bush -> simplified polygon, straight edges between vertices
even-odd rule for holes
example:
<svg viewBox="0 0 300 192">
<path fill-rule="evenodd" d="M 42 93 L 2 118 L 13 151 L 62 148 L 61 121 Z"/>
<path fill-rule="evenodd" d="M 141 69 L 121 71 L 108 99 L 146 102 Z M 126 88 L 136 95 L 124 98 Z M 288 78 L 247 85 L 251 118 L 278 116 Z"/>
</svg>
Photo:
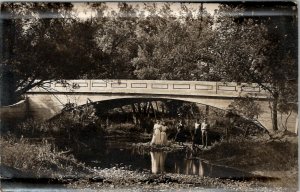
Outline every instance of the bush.
<svg viewBox="0 0 300 192">
<path fill-rule="evenodd" d="M 52 123 L 50 122 L 38 122 L 32 119 L 29 119 L 19 124 L 13 133 L 17 136 L 20 137 L 32 137 L 30 138 L 37 137 L 43 137 L 48 136 L 46 137 L 52 136 L 57 133 L 59 132 L 59 128 Z"/>
<path fill-rule="evenodd" d="M 86 106 L 79 108 L 74 108 L 63 111 L 60 115 L 52 119 L 47 122 L 37 122 L 31 119 L 28 120 L 19 125 L 13 133 L 18 137 L 28 138 L 32 139 L 32 138 L 41 140 L 46 138 L 54 140 L 56 144 L 60 150 L 67 150 L 71 149 L 75 153 L 83 151 L 89 151 L 98 150 L 99 146 L 103 145 L 104 136 L 104 132 L 102 128 L 98 118 L 95 114 L 94 106 Z"/>
<path fill-rule="evenodd" d="M 10 136 L 8 137 L 0 137 L 0 143 L 2 148 L 1 151 L 1 164 L 11 167 L 19 169 L 23 171 L 28 171 L 34 173 L 33 177 L 43 177 L 56 178 L 61 177 L 65 175 L 74 175 L 81 171 L 85 171 L 84 164 L 80 163 L 71 155 L 67 155 L 65 151 L 60 151 L 56 150 L 53 144 L 44 139 L 39 143 L 33 143 L 28 140 L 23 138 L 19 139 Z"/>
<path fill-rule="evenodd" d="M 204 153 L 205 158 L 214 162 L 221 164 L 235 167 L 243 169 L 249 171 L 260 170 L 262 171 L 267 170 L 271 170 L 284 171 L 293 169 L 298 167 L 298 147 L 297 143 L 287 142 L 283 142 L 271 140 L 259 141 L 260 142 L 249 139 L 235 137 L 231 137 L 228 141 L 224 140 L 214 143 L 212 149 L 209 151 Z"/>
</svg>

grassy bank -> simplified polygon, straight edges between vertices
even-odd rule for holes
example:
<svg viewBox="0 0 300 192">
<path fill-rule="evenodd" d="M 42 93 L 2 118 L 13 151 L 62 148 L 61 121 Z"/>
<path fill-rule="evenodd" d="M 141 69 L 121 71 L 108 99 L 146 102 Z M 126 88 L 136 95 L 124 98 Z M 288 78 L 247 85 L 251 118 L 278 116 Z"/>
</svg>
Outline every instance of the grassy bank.
<svg viewBox="0 0 300 192">
<path fill-rule="evenodd" d="M 276 139 L 272 139 L 259 141 L 255 141 L 248 139 L 238 140 L 240 139 L 231 139 L 233 140 L 219 142 L 214 144 L 210 151 L 203 151 L 203 156 L 207 159 L 213 160 L 215 162 L 219 162 L 223 164 L 242 168 L 248 171 L 255 170 L 265 170 L 284 171 L 289 170 L 298 166 L 298 149 L 297 136 L 286 136 L 280 140 Z M 285 138 L 291 138 L 288 140 Z"/>
<path fill-rule="evenodd" d="M 280 178 L 277 182 L 270 183 L 270 185 L 275 185 L 283 187 L 291 186 L 296 187 L 298 184 L 298 137 L 295 135 L 282 135 L 280 138 L 274 137 L 267 140 L 262 140 L 258 141 L 247 139 L 240 140 L 236 139 L 215 143 L 211 150 L 201 152 L 201 157 L 214 163 L 234 167 L 246 171 L 265 176 Z"/>
<path fill-rule="evenodd" d="M 280 180 L 272 181 L 261 181 L 257 180 L 245 181 L 239 181 L 227 179 L 221 179 L 205 177 L 201 177 L 197 175 L 168 174 L 158 174 L 154 175 L 149 172 L 140 172 L 128 169 L 127 167 L 115 167 L 108 169 L 90 168 L 79 162 L 71 155 L 63 151 L 57 151 L 52 144 L 45 140 L 33 143 L 26 139 L 16 139 L 3 137 L 0 139 L 2 150 L 2 164 L 27 172 L 35 173 L 35 176 L 40 177 L 62 178 L 68 175 L 79 176 L 80 179 L 76 182 L 69 183 L 68 187 L 75 188 L 92 188 L 96 189 L 115 188 L 155 189 L 178 189 L 203 187 L 206 188 L 222 188 L 226 190 L 251 191 L 260 186 L 264 191 L 295 191 L 297 184 L 297 171 L 289 175 L 290 171 L 297 168 L 297 142 L 273 140 L 256 142 L 248 140 L 239 141 L 235 140 L 231 140 L 227 142 L 220 142 L 215 144 L 210 151 L 202 151 L 199 157 L 204 158 L 216 163 L 230 166 L 253 172 L 261 171 L 262 175 L 280 178 Z M 271 175 L 271 173 L 276 173 L 276 175 Z"/>
<path fill-rule="evenodd" d="M 46 139 L 39 142 L 33 142 L 27 139 L 19 139 L 12 137 L 0 137 L 1 151 L 1 165 L 11 167 L 17 169 L 26 173 L 31 177 L 36 178 L 62 178 L 69 175 L 77 175 L 81 173 L 86 173 L 88 172 L 84 165 L 76 160 L 72 155 L 69 155 L 67 151 L 58 151 L 53 144 L 49 143 Z"/>
</svg>

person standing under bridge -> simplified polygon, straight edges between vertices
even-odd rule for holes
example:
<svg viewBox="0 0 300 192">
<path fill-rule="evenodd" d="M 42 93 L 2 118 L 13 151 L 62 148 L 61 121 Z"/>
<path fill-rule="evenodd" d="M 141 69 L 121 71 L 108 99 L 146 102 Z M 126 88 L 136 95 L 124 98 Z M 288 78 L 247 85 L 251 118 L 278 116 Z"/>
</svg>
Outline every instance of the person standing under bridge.
<svg viewBox="0 0 300 192">
<path fill-rule="evenodd" d="M 150 144 L 152 144 L 150 145 L 157 144 L 155 145 L 161 144 L 161 134 L 162 126 L 160 121 L 158 119 L 154 125 L 153 130 L 153 136 Z"/>
<path fill-rule="evenodd" d="M 200 127 L 201 123 L 200 125 L 200 120 L 198 119 L 197 118 L 194 126 L 195 130 L 194 129 L 193 143 L 193 147 L 196 145 L 200 145 L 201 143 L 201 131 Z"/>
<path fill-rule="evenodd" d="M 184 127 L 183 122 L 184 121 L 180 120 L 177 126 L 177 133 L 175 137 L 175 142 L 176 140 L 179 144 L 183 145 L 183 141 L 184 142 L 186 141 L 186 137 L 184 131 Z"/>
<path fill-rule="evenodd" d="M 207 119 L 205 118 L 203 122 L 201 124 L 201 130 L 202 140 L 202 144 L 204 148 L 207 148 L 208 144 L 208 134 L 209 124 L 207 123 Z"/>
<path fill-rule="evenodd" d="M 167 145 L 168 144 L 166 130 L 167 132 L 168 127 L 167 127 L 165 122 L 163 120 L 162 125 L 161 136 L 160 134 L 161 138 L 161 144 L 163 145 Z"/>
</svg>

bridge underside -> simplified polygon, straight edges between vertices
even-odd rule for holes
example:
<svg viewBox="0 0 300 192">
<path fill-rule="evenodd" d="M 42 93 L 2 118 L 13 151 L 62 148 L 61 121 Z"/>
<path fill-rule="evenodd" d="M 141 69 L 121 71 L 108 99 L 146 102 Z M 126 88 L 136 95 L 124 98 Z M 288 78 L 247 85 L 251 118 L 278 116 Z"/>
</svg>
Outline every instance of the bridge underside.
<svg viewBox="0 0 300 192">
<path fill-rule="evenodd" d="M 155 100 L 164 99 L 177 100 L 197 103 L 207 105 L 218 108 L 224 110 L 228 109 L 228 106 L 233 102 L 234 98 L 224 97 L 193 96 L 187 95 L 188 96 L 180 95 L 166 95 L 132 94 L 108 94 L 110 93 L 93 94 L 89 93 L 85 94 L 73 94 L 40 94 L 28 94 L 27 96 L 29 100 L 29 107 L 30 113 L 34 119 L 41 121 L 47 120 L 56 115 L 60 113 L 66 103 L 76 103 L 78 106 L 86 104 L 88 102 L 98 102 L 112 100 L 116 100 L 116 104 L 119 99 L 135 99 Z M 269 107 L 269 102 L 263 99 L 258 102 L 261 106 L 262 111 L 258 119 L 261 124 L 269 130 L 272 130 L 272 126 L 271 113 Z M 289 118 L 287 124 L 288 130 L 294 132 L 297 118 L 297 114 L 292 114 Z M 286 116 L 278 117 L 280 127 L 285 123 Z"/>
</svg>

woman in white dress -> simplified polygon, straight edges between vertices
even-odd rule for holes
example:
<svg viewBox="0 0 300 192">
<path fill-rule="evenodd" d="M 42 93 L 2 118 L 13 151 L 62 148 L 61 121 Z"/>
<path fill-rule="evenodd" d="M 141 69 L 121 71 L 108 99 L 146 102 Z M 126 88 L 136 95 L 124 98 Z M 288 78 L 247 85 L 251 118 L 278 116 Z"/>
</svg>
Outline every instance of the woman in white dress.
<svg viewBox="0 0 300 192">
<path fill-rule="evenodd" d="M 161 144 L 161 131 L 162 127 L 159 120 L 158 119 L 154 125 L 154 126 L 153 130 L 154 128 L 153 136 L 151 141 L 151 145 L 155 144 L 158 145 L 156 144 Z"/>
<path fill-rule="evenodd" d="M 167 137 L 166 130 L 167 132 L 167 127 L 163 121 L 161 135 L 160 136 L 161 144 L 163 145 L 167 145 Z"/>
</svg>

